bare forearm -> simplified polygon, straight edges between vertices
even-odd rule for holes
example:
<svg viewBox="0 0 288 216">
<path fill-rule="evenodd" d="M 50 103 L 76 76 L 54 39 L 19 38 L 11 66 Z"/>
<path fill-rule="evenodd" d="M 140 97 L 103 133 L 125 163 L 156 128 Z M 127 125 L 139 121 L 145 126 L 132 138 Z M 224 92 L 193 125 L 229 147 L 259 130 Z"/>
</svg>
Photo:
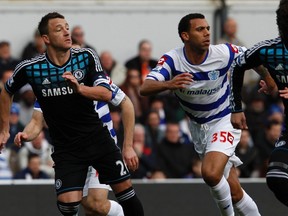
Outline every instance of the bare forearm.
<svg viewBox="0 0 288 216">
<path fill-rule="evenodd" d="M 79 94 L 92 100 L 102 101 L 106 101 L 107 102 L 111 100 L 112 96 L 112 92 L 107 89 L 107 88 L 100 86 L 91 87 L 82 85 L 79 88 Z"/>
<path fill-rule="evenodd" d="M 159 93 L 163 91 L 171 89 L 169 87 L 169 82 L 167 81 L 161 81 L 163 82 L 152 80 L 145 80 L 143 84 L 140 88 L 140 94 L 143 96 L 147 96 Z"/>
<path fill-rule="evenodd" d="M 9 94 L 8 95 L 7 91 L 3 88 L 0 94 L 0 130 L 3 130 L 4 128 L 8 129 L 9 127 L 9 120 L 10 110 L 12 102 L 13 97 Z"/>
<path fill-rule="evenodd" d="M 42 123 L 37 122 L 36 120 L 32 119 L 26 126 L 22 132 L 27 134 L 27 140 L 25 141 L 31 141 L 33 140 L 39 135 L 43 128 L 44 124 Z M 41 122 L 43 122 L 42 120 Z"/>
<path fill-rule="evenodd" d="M 135 120 L 134 108 L 132 103 L 129 97 L 125 96 L 120 105 L 121 107 L 122 115 L 122 119 L 124 130 L 124 141 L 123 146 L 124 144 L 123 148 L 132 147 L 133 141 L 133 134 L 134 130 Z"/>
</svg>

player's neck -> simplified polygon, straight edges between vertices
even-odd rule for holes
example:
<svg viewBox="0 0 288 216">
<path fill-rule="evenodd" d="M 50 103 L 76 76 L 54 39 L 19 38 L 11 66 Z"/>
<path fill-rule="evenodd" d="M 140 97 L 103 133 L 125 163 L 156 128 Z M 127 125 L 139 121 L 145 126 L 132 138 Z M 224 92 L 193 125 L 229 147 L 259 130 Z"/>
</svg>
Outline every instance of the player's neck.
<svg viewBox="0 0 288 216">
<path fill-rule="evenodd" d="M 188 59 L 190 63 L 197 65 L 202 63 L 205 59 L 207 55 L 208 50 L 198 50 L 194 49 L 196 50 L 188 49 L 186 48 L 185 50 L 186 56 Z"/>
<path fill-rule="evenodd" d="M 51 62 L 52 61 L 55 65 L 62 66 L 69 60 L 70 56 L 70 49 L 65 51 L 61 51 L 53 49 L 51 49 L 47 48 L 47 54 Z"/>
</svg>

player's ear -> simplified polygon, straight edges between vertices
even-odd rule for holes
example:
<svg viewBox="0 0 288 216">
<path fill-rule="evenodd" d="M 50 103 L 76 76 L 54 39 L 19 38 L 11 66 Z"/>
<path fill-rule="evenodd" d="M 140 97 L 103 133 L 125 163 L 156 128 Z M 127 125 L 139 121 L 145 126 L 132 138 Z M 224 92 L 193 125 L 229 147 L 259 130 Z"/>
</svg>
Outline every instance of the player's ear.
<svg viewBox="0 0 288 216">
<path fill-rule="evenodd" d="M 42 38 L 45 44 L 49 44 L 50 42 L 49 37 L 46 35 L 42 35 Z"/>
<path fill-rule="evenodd" d="M 182 32 L 181 35 L 182 39 L 185 41 L 189 40 L 189 36 L 187 32 Z"/>
</svg>

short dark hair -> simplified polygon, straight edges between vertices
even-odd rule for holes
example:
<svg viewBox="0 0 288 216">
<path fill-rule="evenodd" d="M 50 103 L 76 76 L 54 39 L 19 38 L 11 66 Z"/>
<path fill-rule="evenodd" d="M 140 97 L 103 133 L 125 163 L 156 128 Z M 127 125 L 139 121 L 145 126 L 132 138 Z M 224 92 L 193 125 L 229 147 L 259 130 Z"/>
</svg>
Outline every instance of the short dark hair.
<svg viewBox="0 0 288 216">
<path fill-rule="evenodd" d="M 205 19 L 205 16 L 203 14 L 197 13 L 193 13 L 189 14 L 183 17 L 180 21 L 178 25 L 178 32 L 180 39 L 181 37 L 182 42 L 184 42 L 184 41 L 181 36 L 181 33 L 184 32 L 188 32 L 190 29 L 190 20 L 195 19 Z"/>
<path fill-rule="evenodd" d="M 50 33 L 48 31 L 48 24 L 49 20 L 57 18 L 65 19 L 65 17 L 59 13 L 57 12 L 52 12 L 47 14 L 43 17 L 42 18 L 40 22 L 39 21 L 38 29 L 41 36 L 45 34 L 46 34 Z"/>
<path fill-rule="evenodd" d="M 277 10 L 276 11 L 276 20 L 278 27 L 279 35 L 283 41 L 284 40 L 287 44 L 288 36 L 288 0 L 281 0 L 279 4 L 279 6 Z"/>
</svg>

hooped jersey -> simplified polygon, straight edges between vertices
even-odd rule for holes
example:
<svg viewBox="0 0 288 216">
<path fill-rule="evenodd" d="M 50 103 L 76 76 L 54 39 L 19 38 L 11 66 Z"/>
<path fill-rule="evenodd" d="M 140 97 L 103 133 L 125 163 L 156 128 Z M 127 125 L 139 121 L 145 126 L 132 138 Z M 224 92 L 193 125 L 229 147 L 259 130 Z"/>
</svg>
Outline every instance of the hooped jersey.
<svg viewBox="0 0 288 216">
<path fill-rule="evenodd" d="M 102 69 L 98 56 L 93 50 L 84 48 L 82 49 L 73 49 L 72 47 L 69 60 L 62 66 L 58 66 L 53 63 L 45 53 L 30 60 L 26 60 L 19 63 L 10 79 L 6 82 L 5 87 L 8 93 L 13 94 L 28 82 L 31 86 L 42 109 L 45 120 L 49 128 L 50 134 L 53 141 L 53 145 L 63 148 L 67 147 L 70 148 L 73 146 L 77 148 L 86 140 L 92 137 L 100 137 L 103 133 L 103 125 L 95 109 L 95 105 L 93 101 L 75 92 L 67 83 L 62 76 L 64 72 L 69 71 L 72 73 L 79 83 L 88 86 L 102 86 L 111 90 L 111 80 L 108 79 Z"/>
<path fill-rule="evenodd" d="M 212 121 L 223 117 L 230 113 L 229 101 L 230 87 L 229 88 L 228 72 L 235 57 L 236 57 L 247 48 L 237 46 L 230 44 L 221 44 L 219 45 L 211 45 L 203 62 L 197 65 L 190 63 L 186 56 L 185 51 L 183 46 L 172 50 L 163 55 L 158 62 L 157 66 L 150 72 L 146 78 L 159 81 L 167 81 L 173 79 L 176 75 L 187 72 L 193 75 L 193 80 L 192 84 L 183 89 L 174 90 L 174 93 L 178 99 L 182 108 L 190 118 L 200 124 Z"/>
</svg>

